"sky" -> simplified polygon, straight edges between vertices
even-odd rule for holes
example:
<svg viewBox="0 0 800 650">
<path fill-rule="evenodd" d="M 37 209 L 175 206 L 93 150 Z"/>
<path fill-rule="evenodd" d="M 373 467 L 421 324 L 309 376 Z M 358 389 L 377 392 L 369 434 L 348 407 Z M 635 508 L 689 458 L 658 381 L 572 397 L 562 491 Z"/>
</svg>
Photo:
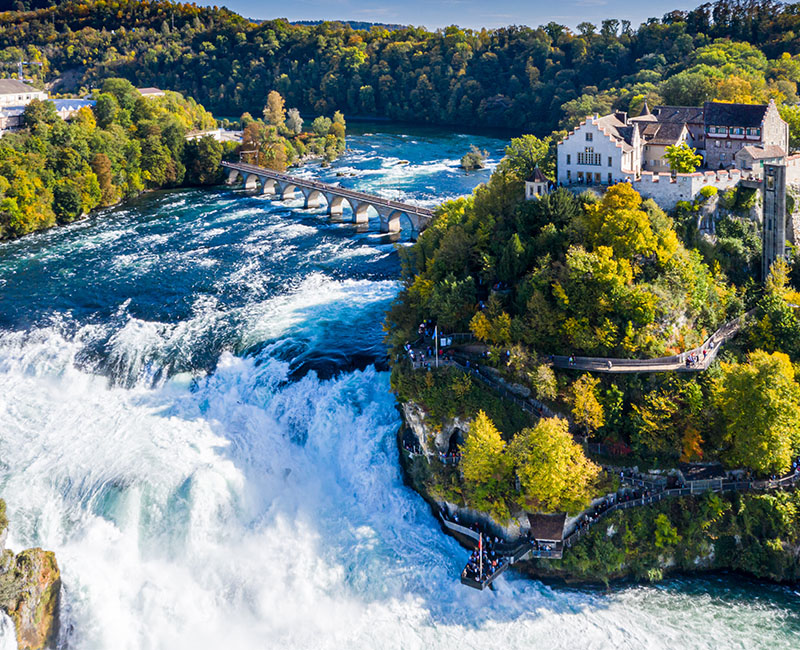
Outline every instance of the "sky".
<svg viewBox="0 0 800 650">
<path fill-rule="evenodd" d="M 469 28 L 498 27 L 512 24 L 536 27 L 552 21 L 574 28 L 579 22 L 588 21 L 598 25 L 605 18 L 628 19 L 635 27 L 650 17 L 660 17 L 673 9 L 690 9 L 700 4 L 703 0 L 650 0 L 646 2 L 639 0 L 358 0 L 295 0 L 278 2 L 274 0 L 219 0 L 217 4 L 222 5 L 249 18 L 261 19 L 286 18 L 290 20 L 347 20 L 407 24 L 433 29 L 454 24 Z"/>
</svg>

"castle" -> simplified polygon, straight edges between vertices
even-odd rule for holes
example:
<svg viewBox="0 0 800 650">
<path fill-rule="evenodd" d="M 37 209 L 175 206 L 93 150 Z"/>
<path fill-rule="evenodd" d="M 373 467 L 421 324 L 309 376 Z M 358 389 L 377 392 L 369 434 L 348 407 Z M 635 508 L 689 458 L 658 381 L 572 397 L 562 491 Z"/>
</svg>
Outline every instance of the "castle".
<svg viewBox="0 0 800 650">
<path fill-rule="evenodd" d="M 600 186 L 629 181 L 643 197 L 656 199 L 664 208 L 671 208 L 680 200 L 692 201 L 704 186 L 712 185 L 719 190 L 731 189 L 743 178 L 761 178 L 764 164 L 787 164 L 787 183 L 800 183 L 800 161 L 789 155 L 789 126 L 780 116 L 773 100 L 769 104 L 759 105 L 707 102 L 701 107 L 656 106 L 651 113 L 646 103 L 642 115 L 632 118 L 620 110 L 608 115 L 587 117 L 558 144 L 557 163 L 557 182 L 565 186 Z M 696 150 L 703 158 L 703 169 L 690 174 L 672 174 L 665 156 L 667 147 L 683 143 Z"/>
</svg>

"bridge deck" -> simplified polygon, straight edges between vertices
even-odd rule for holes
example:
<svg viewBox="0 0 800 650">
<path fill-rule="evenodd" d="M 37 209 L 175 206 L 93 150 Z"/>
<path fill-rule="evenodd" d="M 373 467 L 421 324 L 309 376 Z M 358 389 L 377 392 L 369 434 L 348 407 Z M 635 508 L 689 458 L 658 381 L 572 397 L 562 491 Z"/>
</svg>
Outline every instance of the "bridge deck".
<svg viewBox="0 0 800 650">
<path fill-rule="evenodd" d="M 235 169 L 243 173 L 257 175 L 292 184 L 296 186 L 325 192 L 377 206 L 392 208 L 400 212 L 409 213 L 429 218 L 434 217 L 434 210 L 402 202 L 395 201 L 376 195 L 366 193 L 323 182 L 298 177 L 258 166 L 245 163 L 234 163 L 223 161 L 221 166 L 231 169 Z"/>
</svg>

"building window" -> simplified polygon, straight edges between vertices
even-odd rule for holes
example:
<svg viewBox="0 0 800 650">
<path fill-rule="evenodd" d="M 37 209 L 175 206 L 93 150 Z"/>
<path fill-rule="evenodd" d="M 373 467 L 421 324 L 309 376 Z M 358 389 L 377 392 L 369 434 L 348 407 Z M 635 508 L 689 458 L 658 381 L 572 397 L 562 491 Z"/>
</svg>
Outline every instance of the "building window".
<svg viewBox="0 0 800 650">
<path fill-rule="evenodd" d="M 731 141 L 727 140 L 725 144 L 726 144 L 726 148 L 729 149 L 731 148 Z"/>
<path fill-rule="evenodd" d="M 608 185 L 611 185 L 612 183 L 612 174 L 610 171 L 608 174 Z"/>
<path fill-rule="evenodd" d="M 566 173 L 567 183 L 571 182 L 571 170 L 567 170 Z"/>
<path fill-rule="evenodd" d="M 579 152 L 577 155 L 577 163 L 583 165 L 601 166 L 602 162 L 602 155 L 598 153 L 594 153 L 592 147 L 587 147 L 584 152 Z"/>
<path fill-rule="evenodd" d="M 591 141 L 593 140 L 593 133 L 589 132 L 586 132 L 585 136 L 585 140 L 590 142 Z"/>
<path fill-rule="evenodd" d="M 726 155 L 723 151 L 720 155 L 720 160 L 725 160 L 726 156 Z"/>
<path fill-rule="evenodd" d="M 595 173 L 594 176 L 595 182 L 596 184 L 600 184 L 601 182 L 601 174 L 599 173 Z"/>
<path fill-rule="evenodd" d="M 566 163 L 567 165 L 571 164 L 571 156 L 572 155 L 568 154 L 566 156 Z"/>
<path fill-rule="evenodd" d="M 613 166 L 613 160 L 611 156 L 608 156 L 608 166 L 611 167 Z"/>
<path fill-rule="evenodd" d="M 577 174 L 577 179 L 578 183 L 583 183 L 584 179 L 584 175 L 582 171 L 578 171 Z"/>
<path fill-rule="evenodd" d="M 714 143 L 715 148 L 719 148 L 720 146 L 720 142 L 719 140 L 715 140 Z"/>
</svg>

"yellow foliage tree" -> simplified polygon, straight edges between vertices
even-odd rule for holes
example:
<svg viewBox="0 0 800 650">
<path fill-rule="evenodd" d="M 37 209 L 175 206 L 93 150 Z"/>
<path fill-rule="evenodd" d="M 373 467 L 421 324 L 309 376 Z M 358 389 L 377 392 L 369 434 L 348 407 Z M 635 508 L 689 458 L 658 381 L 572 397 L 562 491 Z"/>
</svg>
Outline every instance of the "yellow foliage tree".
<svg viewBox="0 0 800 650">
<path fill-rule="evenodd" d="M 527 509 L 538 511 L 560 511 L 575 512 L 581 510 L 590 502 L 601 468 L 588 459 L 581 448 L 571 437 L 566 420 L 559 418 L 547 418 L 539 421 L 535 427 L 526 429 L 517 434 L 509 446 L 509 450 L 521 487 L 521 505 Z"/>
<path fill-rule="evenodd" d="M 598 399 L 598 391 L 599 379 L 585 373 L 572 385 L 572 412 L 577 424 L 586 428 L 589 433 L 604 425 L 604 410 Z"/>
<path fill-rule="evenodd" d="M 800 386 L 795 380 L 795 371 L 787 354 L 780 352 L 768 353 L 762 350 L 756 350 L 749 355 L 748 363 L 722 364 L 722 374 L 714 383 L 714 399 L 723 419 L 725 436 L 729 446 L 726 456 L 730 464 L 750 468 L 762 474 L 786 472 L 790 468 L 792 459 L 800 447 Z"/>
<path fill-rule="evenodd" d="M 589 240 L 595 246 L 610 246 L 616 258 L 631 259 L 638 255 L 651 255 L 657 251 L 657 239 L 653 231 L 648 214 L 640 208 L 642 201 L 641 196 L 627 183 L 621 183 L 609 188 L 599 203 L 585 205 Z"/>
</svg>

